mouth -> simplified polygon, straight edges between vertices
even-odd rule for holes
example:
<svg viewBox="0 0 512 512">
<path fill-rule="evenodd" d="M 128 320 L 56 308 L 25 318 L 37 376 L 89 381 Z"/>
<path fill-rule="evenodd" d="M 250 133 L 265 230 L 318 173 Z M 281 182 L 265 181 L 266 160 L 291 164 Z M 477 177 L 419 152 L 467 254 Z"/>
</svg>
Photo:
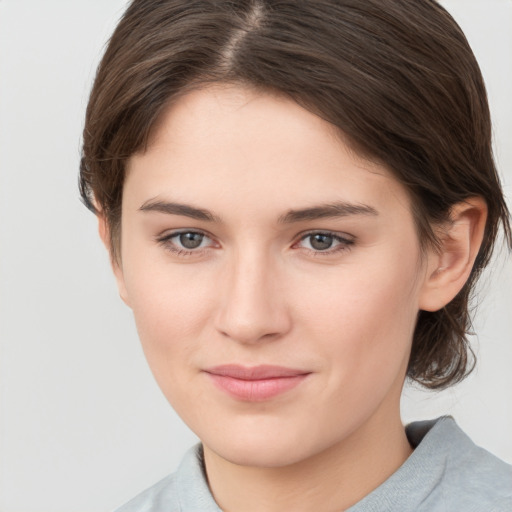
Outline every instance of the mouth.
<svg viewBox="0 0 512 512">
<path fill-rule="evenodd" d="M 238 365 L 222 365 L 203 370 L 216 386 L 216 387 L 225 392 L 233 398 L 244 401 L 257 402 L 268 400 L 293 389 L 305 380 L 312 373 L 307 371 L 278 366 L 264 365 L 252 367 L 246 367 Z"/>
</svg>

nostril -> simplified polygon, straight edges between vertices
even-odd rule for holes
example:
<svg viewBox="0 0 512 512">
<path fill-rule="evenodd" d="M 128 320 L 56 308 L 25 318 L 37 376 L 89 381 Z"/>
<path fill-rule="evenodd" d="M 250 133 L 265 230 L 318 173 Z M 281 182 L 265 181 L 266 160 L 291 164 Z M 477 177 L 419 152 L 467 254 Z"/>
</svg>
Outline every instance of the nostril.
<svg viewBox="0 0 512 512">
<path fill-rule="evenodd" d="M 278 339 L 290 330 L 291 322 L 284 307 L 278 308 L 274 306 L 273 311 L 257 310 L 246 311 L 223 310 L 218 316 L 216 324 L 217 330 L 221 333 L 224 338 L 228 338 L 239 343 L 249 344 L 266 342 Z"/>
</svg>

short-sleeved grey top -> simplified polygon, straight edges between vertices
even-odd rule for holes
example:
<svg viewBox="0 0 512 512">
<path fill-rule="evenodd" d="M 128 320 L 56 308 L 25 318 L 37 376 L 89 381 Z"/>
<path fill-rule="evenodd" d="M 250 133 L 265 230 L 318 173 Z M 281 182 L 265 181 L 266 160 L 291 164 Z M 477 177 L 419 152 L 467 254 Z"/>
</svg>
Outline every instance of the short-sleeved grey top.
<svg viewBox="0 0 512 512">
<path fill-rule="evenodd" d="M 441 417 L 436 420 L 416 422 L 406 426 L 407 437 L 415 450 L 399 469 L 381 485 L 345 512 L 512 512 L 512 467 L 473 443 L 456 424 L 452 417 Z M 116 512 L 221 512 L 209 489 L 202 464 L 202 448 L 199 443 L 186 453 L 177 471 L 149 488 L 120 508 Z"/>
</svg>

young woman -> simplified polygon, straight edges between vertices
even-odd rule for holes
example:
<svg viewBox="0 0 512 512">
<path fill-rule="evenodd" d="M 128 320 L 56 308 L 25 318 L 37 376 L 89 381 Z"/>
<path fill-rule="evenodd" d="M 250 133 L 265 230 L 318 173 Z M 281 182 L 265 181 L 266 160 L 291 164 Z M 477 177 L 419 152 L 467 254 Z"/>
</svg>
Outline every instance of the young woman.
<svg viewBox="0 0 512 512">
<path fill-rule="evenodd" d="M 488 262 L 501 224 L 508 244 L 512 245 L 509 217 L 492 157 L 490 119 L 482 76 L 466 39 L 452 18 L 434 0 L 134 0 L 117 26 L 100 65 L 87 109 L 80 186 L 84 201 L 98 216 L 101 236 L 109 250 L 122 299 L 132 308 L 147 360 L 166 398 L 202 442 L 187 453 L 178 471 L 130 501 L 119 511 L 453 511 L 504 511 L 512 508 L 512 468 L 473 444 L 449 417 L 403 426 L 398 405 L 406 377 L 436 390 L 461 381 L 473 367 L 466 335 L 470 325 L 468 305 L 478 275 Z"/>
</svg>

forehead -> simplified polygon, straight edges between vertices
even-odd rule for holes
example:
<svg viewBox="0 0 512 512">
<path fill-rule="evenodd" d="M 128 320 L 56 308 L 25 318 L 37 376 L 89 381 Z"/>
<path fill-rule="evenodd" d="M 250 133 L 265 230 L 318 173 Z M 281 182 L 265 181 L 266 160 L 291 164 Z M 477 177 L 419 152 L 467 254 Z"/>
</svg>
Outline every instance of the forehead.
<svg viewBox="0 0 512 512">
<path fill-rule="evenodd" d="M 288 148 L 293 149 L 293 154 L 297 154 L 299 143 L 309 138 L 311 145 L 322 143 L 316 151 L 328 157 L 331 149 L 341 144 L 349 147 L 343 133 L 338 128 L 302 107 L 289 97 L 276 91 L 261 92 L 249 86 L 226 84 L 220 83 L 194 90 L 178 98 L 163 112 L 152 131 L 149 147 L 154 150 L 162 146 L 169 148 L 169 143 L 186 146 L 191 141 L 189 137 L 200 138 L 204 150 L 208 149 L 206 143 L 209 138 L 210 147 L 229 146 L 235 149 L 243 147 L 249 149 L 264 145 L 265 155 L 275 150 L 280 153 Z M 353 151 L 353 158 L 368 166 L 373 164 Z M 378 166 L 374 166 L 376 172 L 379 172 Z M 309 151 L 311 147 L 303 147 Z"/>
<path fill-rule="evenodd" d="M 397 206 L 409 211 L 408 193 L 384 166 L 371 162 L 355 153 L 344 140 L 338 129 L 286 97 L 228 85 L 220 85 L 194 91 L 182 97 L 164 112 L 154 130 L 146 151 L 134 155 L 128 162 L 126 188 L 141 201 L 166 195 L 216 209 L 235 208 L 240 213 L 247 210 L 282 210 L 319 202 L 342 201 L 389 206 L 390 202 Z"/>
</svg>

